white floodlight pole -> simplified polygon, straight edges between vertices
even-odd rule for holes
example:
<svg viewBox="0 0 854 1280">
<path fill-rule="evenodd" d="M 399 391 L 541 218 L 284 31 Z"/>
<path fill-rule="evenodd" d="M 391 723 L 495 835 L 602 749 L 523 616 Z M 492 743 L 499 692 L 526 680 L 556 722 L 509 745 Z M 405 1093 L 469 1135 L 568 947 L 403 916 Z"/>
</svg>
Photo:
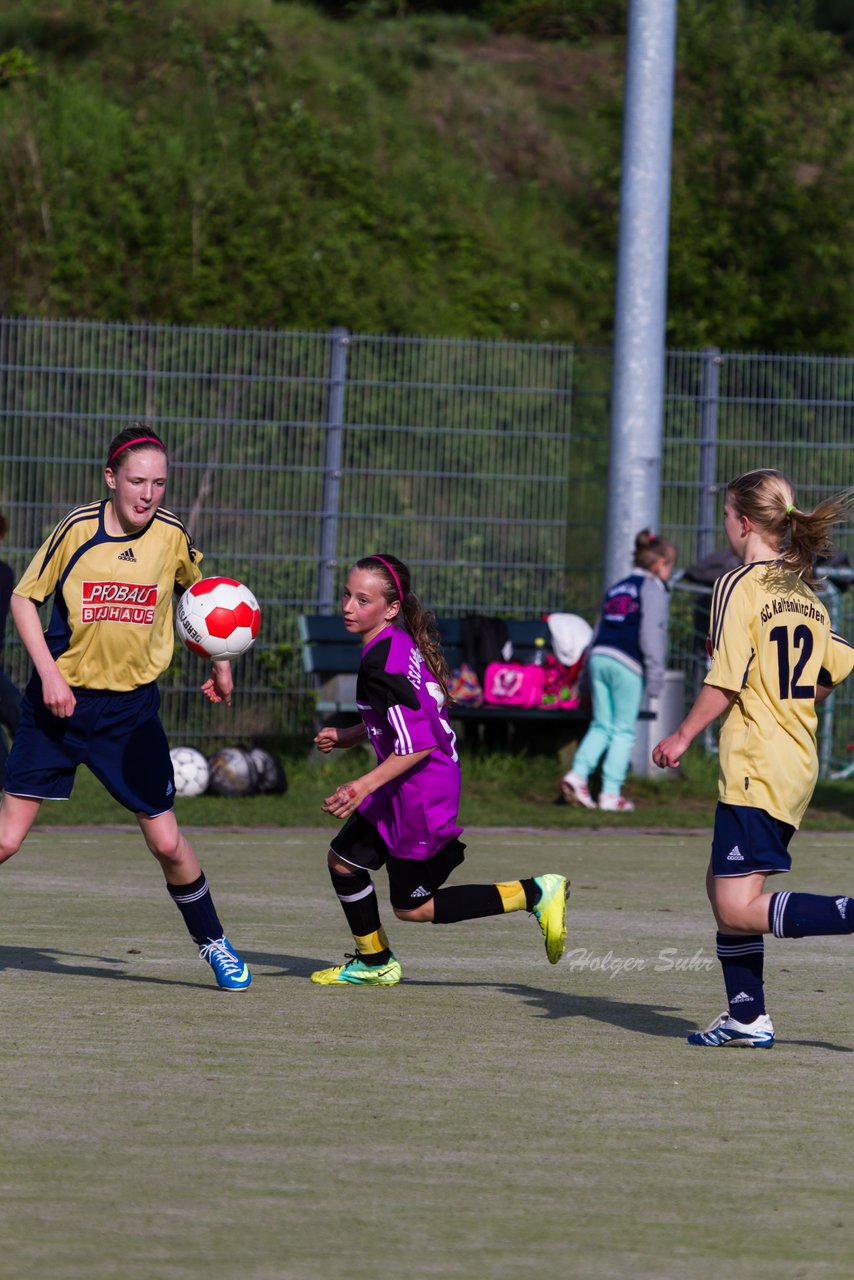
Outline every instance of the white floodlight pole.
<svg viewBox="0 0 854 1280">
<path fill-rule="evenodd" d="M 657 531 L 660 505 L 670 175 L 676 19 L 676 0 L 631 0 L 629 10 L 618 253 L 605 581 L 610 584 L 629 570 L 636 533 L 646 526 Z"/>
</svg>

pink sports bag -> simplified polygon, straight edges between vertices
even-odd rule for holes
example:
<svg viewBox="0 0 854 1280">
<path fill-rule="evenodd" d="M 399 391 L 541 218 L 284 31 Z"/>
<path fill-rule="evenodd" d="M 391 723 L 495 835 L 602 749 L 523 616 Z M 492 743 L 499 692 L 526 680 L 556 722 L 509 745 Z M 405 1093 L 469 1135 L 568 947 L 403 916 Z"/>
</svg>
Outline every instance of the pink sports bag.
<svg viewBox="0 0 854 1280">
<path fill-rule="evenodd" d="M 544 671 L 542 667 L 532 664 L 506 663 L 490 663 L 486 669 L 484 681 L 484 699 L 487 704 L 499 706 L 515 706 L 529 708 L 540 706 L 544 687 Z"/>
</svg>

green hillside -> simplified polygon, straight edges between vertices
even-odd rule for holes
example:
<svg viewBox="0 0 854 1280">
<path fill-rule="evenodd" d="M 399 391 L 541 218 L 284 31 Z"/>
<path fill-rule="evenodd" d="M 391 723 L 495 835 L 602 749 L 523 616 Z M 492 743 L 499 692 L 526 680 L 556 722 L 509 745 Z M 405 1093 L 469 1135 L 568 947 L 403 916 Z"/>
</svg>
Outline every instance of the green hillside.
<svg viewBox="0 0 854 1280">
<path fill-rule="evenodd" d="M 620 162 L 625 6 L 618 0 L 497 0 L 473 16 L 370 3 L 331 12 L 301 4 L 246 0 L 8 0 L 0 17 L 0 181 L 0 312 L 16 314 L 303 328 L 340 324 L 361 330 L 597 343 L 610 341 Z M 843 35 L 816 30 L 805 5 L 776 5 L 770 12 L 732 0 L 684 0 L 680 3 L 670 280 L 670 344 L 775 350 L 854 351 L 853 124 L 854 66 Z"/>
</svg>

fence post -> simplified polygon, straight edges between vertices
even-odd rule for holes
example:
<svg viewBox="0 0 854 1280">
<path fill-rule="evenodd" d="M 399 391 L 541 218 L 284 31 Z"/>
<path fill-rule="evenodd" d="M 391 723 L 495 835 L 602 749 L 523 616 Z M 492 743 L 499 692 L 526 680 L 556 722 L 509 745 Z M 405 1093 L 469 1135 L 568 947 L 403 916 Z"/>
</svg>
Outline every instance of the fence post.
<svg viewBox="0 0 854 1280">
<path fill-rule="evenodd" d="M 722 362 L 720 349 L 713 347 L 703 350 L 702 382 L 700 404 L 698 537 L 697 556 L 699 561 L 714 551 L 717 525 L 716 502 L 716 464 L 720 366 Z"/>
<path fill-rule="evenodd" d="M 821 703 L 818 715 L 818 740 L 819 776 L 825 779 L 831 770 L 835 730 L 834 695 L 832 694 Z M 837 631 L 841 609 L 841 594 L 835 583 L 826 577 L 821 584 L 822 588 L 821 598 L 826 604 L 831 630 Z"/>
<path fill-rule="evenodd" d="M 336 581 L 340 488 L 343 442 L 344 407 L 347 364 L 347 350 L 350 339 L 349 331 L 341 326 L 332 329 L 332 338 L 326 411 L 326 435 L 321 513 L 317 599 L 318 613 L 330 614 L 334 611 L 337 591 Z"/>
</svg>

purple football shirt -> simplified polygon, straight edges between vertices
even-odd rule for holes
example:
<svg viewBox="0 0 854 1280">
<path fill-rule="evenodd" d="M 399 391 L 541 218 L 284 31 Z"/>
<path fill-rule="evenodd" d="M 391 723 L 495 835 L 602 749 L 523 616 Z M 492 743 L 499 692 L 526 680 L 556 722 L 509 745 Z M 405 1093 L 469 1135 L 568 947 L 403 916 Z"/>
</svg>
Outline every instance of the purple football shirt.
<svg viewBox="0 0 854 1280">
<path fill-rule="evenodd" d="M 449 722 L 441 689 L 431 674 L 411 636 L 401 627 L 387 626 L 363 650 L 357 681 L 357 707 L 380 763 L 393 754 L 404 756 L 433 747 L 432 753 L 412 769 L 378 789 L 360 805 L 359 812 L 378 830 L 393 856 L 418 860 L 434 856 L 445 844 L 463 834 L 457 820 L 460 796 L 460 774 L 455 737 Z"/>
</svg>

